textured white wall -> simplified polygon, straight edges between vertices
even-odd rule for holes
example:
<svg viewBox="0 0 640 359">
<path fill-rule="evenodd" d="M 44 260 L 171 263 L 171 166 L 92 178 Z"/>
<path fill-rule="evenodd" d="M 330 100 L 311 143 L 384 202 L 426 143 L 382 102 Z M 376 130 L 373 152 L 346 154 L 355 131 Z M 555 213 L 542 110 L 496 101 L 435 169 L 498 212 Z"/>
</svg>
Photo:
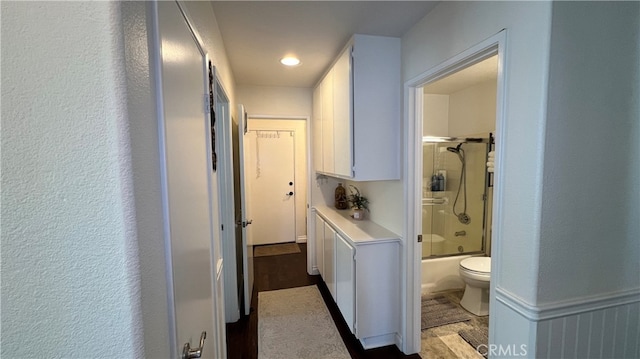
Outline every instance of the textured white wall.
<svg viewBox="0 0 640 359">
<path fill-rule="evenodd" d="M 544 164 L 544 182 L 538 302 L 550 303 L 597 295 L 610 294 L 631 289 L 640 290 L 640 120 L 640 2 L 601 3 L 589 2 L 560 2 L 553 5 L 553 30 L 551 41 L 548 106 Z"/>
<path fill-rule="evenodd" d="M 125 86 L 118 4 L 105 2 L 2 2 L 2 133 L 0 138 L 2 147 L 2 357 L 135 358 L 143 356 L 140 315 L 137 250 L 129 152 L 128 127 L 125 104 Z"/>
<path fill-rule="evenodd" d="M 286 87 L 254 86 L 242 85 L 237 88 L 238 102 L 244 105 L 249 115 L 291 116 L 306 117 L 311 118 L 312 110 L 312 88 L 306 88 Z"/>
<path fill-rule="evenodd" d="M 145 356 L 151 358 L 168 358 L 170 349 L 169 328 L 169 306 L 167 302 L 166 261 L 161 193 L 158 124 L 154 91 L 152 87 L 153 73 L 149 67 L 148 37 L 152 30 L 147 27 L 147 18 L 150 7 L 147 2 L 121 2 L 127 79 L 127 109 L 129 113 L 129 135 L 131 139 L 131 158 L 133 173 L 133 180 L 140 267 L 142 320 L 144 329 L 144 340 Z"/>
</svg>

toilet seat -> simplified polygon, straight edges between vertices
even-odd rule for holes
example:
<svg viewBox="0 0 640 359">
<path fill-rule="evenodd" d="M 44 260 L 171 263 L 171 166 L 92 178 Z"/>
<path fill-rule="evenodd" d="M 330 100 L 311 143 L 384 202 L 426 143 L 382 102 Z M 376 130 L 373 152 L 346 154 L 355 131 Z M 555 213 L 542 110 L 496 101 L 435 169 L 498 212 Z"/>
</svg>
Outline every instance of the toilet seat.
<svg viewBox="0 0 640 359">
<path fill-rule="evenodd" d="M 491 257 L 470 257 L 461 261 L 459 265 L 459 273 L 465 283 L 465 290 L 462 298 L 459 304 L 466 310 L 478 316 L 485 316 L 489 314 L 489 295 L 490 281 L 491 261 Z"/>
<path fill-rule="evenodd" d="M 488 280 L 490 279 L 491 263 L 491 257 L 471 257 L 466 259 L 465 259 L 460 262 L 460 270 L 465 272 L 476 279 Z"/>
</svg>

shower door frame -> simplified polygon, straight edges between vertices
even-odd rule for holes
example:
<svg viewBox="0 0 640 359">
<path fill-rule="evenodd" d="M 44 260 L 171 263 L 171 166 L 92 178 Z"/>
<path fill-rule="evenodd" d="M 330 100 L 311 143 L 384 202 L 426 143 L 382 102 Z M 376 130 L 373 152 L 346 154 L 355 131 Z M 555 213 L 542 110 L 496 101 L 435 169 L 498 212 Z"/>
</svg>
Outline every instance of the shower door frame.
<svg viewBox="0 0 640 359">
<path fill-rule="evenodd" d="M 498 33 L 414 78 L 405 82 L 404 93 L 406 110 L 404 139 L 406 163 L 404 177 L 406 219 L 404 233 L 406 240 L 406 260 L 405 317 L 404 326 L 401 330 L 404 339 L 402 349 L 404 353 L 419 353 L 421 348 L 421 300 L 421 276 L 422 248 L 421 238 L 422 176 L 423 171 L 422 156 L 422 137 L 423 132 L 422 119 L 423 107 L 422 88 L 429 83 L 436 81 L 495 55 L 498 55 L 498 69 L 496 107 L 496 134 L 504 133 L 505 123 L 505 85 L 506 81 L 505 62 L 505 49 L 507 37 L 506 28 Z M 494 206 L 492 220 L 492 234 L 491 257 L 499 257 L 500 249 L 501 226 L 503 215 L 497 199 L 504 197 L 502 187 L 498 185 L 494 189 Z M 494 184 L 502 183 L 503 172 L 500 166 L 502 162 L 502 152 L 496 151 L 496 169 L 494 173 Z M 499 275 L 499 261 L 492 261 L 492 278 Z M 495 297 L 495 290 L 492 279 L 490 290 L 491 302 Z M 489 327 L 489 343 L 493 336 L 493 326 Z"/>
<path fill-rule="evenodd" d="M 424 259 L 430 259 L 450 257 L 464 255 L 478 255 L 483 253 L 490 254 L 486 252 L 487 250 L 487 202 L 488 204 L 487 191 L 490 184 L 488 172 L 485 171 L 483 178 L 483 200 L 481 240 L 481 249 L 476 251 L 466 251 L 454 253 L 432 255 L 428 258 L 421 257 Z M 485 138 L 473 137 L 474 138 L 459 137 L 422 136 L 422 146 L 426 143 L 430 143 L 434 144 L 439 143 L 479 144 L 483 144 L 487 145 L 485 159 L 493 143 L 493 134 L 489 132 L 489 137 Z M 423 225 L 422 220 L 423 216 L 421 215 L 421 220 L 417 228 L 423 229 Z M 421 246 L 424 246 L 426 241 L 424 238 L 425 233 L 422 233 L 423 239 Z M 416 155 L 416 159 L 423 165 L 422 156 L 418 159 Z M 467 176 L 465 175 L 464 181 L 467 181 Z M 426 198 L 422 198 L 423 203 Z M 424 205 L 424 204 L 421 205 L 421 210 Z M 424 181 L 424 176 L 421 180 Z"/>
</svg>

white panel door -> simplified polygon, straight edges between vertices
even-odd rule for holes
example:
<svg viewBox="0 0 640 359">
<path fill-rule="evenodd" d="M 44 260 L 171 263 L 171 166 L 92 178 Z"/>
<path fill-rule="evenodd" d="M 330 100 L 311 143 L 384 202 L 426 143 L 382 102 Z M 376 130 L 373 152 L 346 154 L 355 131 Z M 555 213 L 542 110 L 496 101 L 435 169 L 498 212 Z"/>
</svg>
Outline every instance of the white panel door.
<svg viewBox="0 0 640 359">
<path fill-rule="evenodd" d="M 245 138 L 245 181 L 249 182 L 249 189 L 248 202 L 252 216 L 253 245 L 260 245 L 295 241 L 295 197 L 294 187 L 295 182 L 294 143 L 294 131 L 260 130 L 258 131 L 249 131 Z"/>
<path fill-rule="evenodd" d="M 335 302 L 336 299 L 336 290 L 335 267 L 335 238 L 336 232 L 330 225 L 324 222 L 323 254 L 323 264 L 324 273 L 323 278 Z"/>
<path fill-rule="evenodd" d="M 355 252 L 354 248 L 340 235 L 336 233 L 336 245 L 335 249 L 336 255 L 336 293 L 337 297 L 336 302 L 344 318 L 352 333 L 354 333 L 355 327 L 355 262 L 354 258 Z"/>
<path fill-rule="evenodd" d="M 214 309 L 223 304 L 215 302 L 213 283 L 216 266 L 212 264 L 212 256 L 219 249 L 219 237 L 214 230 L 218 214 L 213 212 L 219 207 L 211 170 L 211 154 L 209 138 L 210 124 L 203 101 L 206 91 L 206 57 L 197 43 L 176 2 L 158 2 L 158 19 L 161 47 L 162 115 L 160 127 L 164 135 L 161 139 L 163 187 L 163 197 L 167 239 L 170 249 L 170 262 L 172 266 L 170 295 L 173 299 L 175 338 L 171 338 L 173 350 L 172 357 L 181 357 L 183 344 L 190 343 L 192 348 L 198 348 L 202 332 L 206 331 L 207 337 L 202 354 L 202 358 L 213 358 L 225 353 L 216 344 L 224 341 L 224 332 L 218 333 Z"/>
<path fill-rule="evenodd" d="M 245 180 L 245 168 L 242 164 L 239 169 L 240 175 L 241 219 L 239 224 L 242 228 L 242 256 L 244 292 L 244 311 L 245 315 L 249 315 L 253 289 L 254 274 L 253 271 L 253 262 L 252 219 L 247 197 L 251 190 L 247 187 L 250 182 Z M 247 121 L 247 114 L 243 105 L 238 105 L 238 127 L 239 149 L 239 164 L 245 163 L 245 140 Z"/>
</svg>

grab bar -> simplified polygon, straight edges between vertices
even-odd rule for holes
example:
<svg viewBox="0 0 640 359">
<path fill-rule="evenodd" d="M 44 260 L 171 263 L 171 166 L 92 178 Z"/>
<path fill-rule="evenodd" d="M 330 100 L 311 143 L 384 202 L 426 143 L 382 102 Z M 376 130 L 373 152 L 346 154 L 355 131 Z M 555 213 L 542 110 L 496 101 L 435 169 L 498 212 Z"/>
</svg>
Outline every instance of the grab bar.
<svg viewBox="0 0 640 359">
<path fill-rule="evenodd" d="M 422 205 L 440 205 L 447 204 L 449 203 L 448 198 L 444 197 L 442 198 L 422 198 Z"/>
</svg>

